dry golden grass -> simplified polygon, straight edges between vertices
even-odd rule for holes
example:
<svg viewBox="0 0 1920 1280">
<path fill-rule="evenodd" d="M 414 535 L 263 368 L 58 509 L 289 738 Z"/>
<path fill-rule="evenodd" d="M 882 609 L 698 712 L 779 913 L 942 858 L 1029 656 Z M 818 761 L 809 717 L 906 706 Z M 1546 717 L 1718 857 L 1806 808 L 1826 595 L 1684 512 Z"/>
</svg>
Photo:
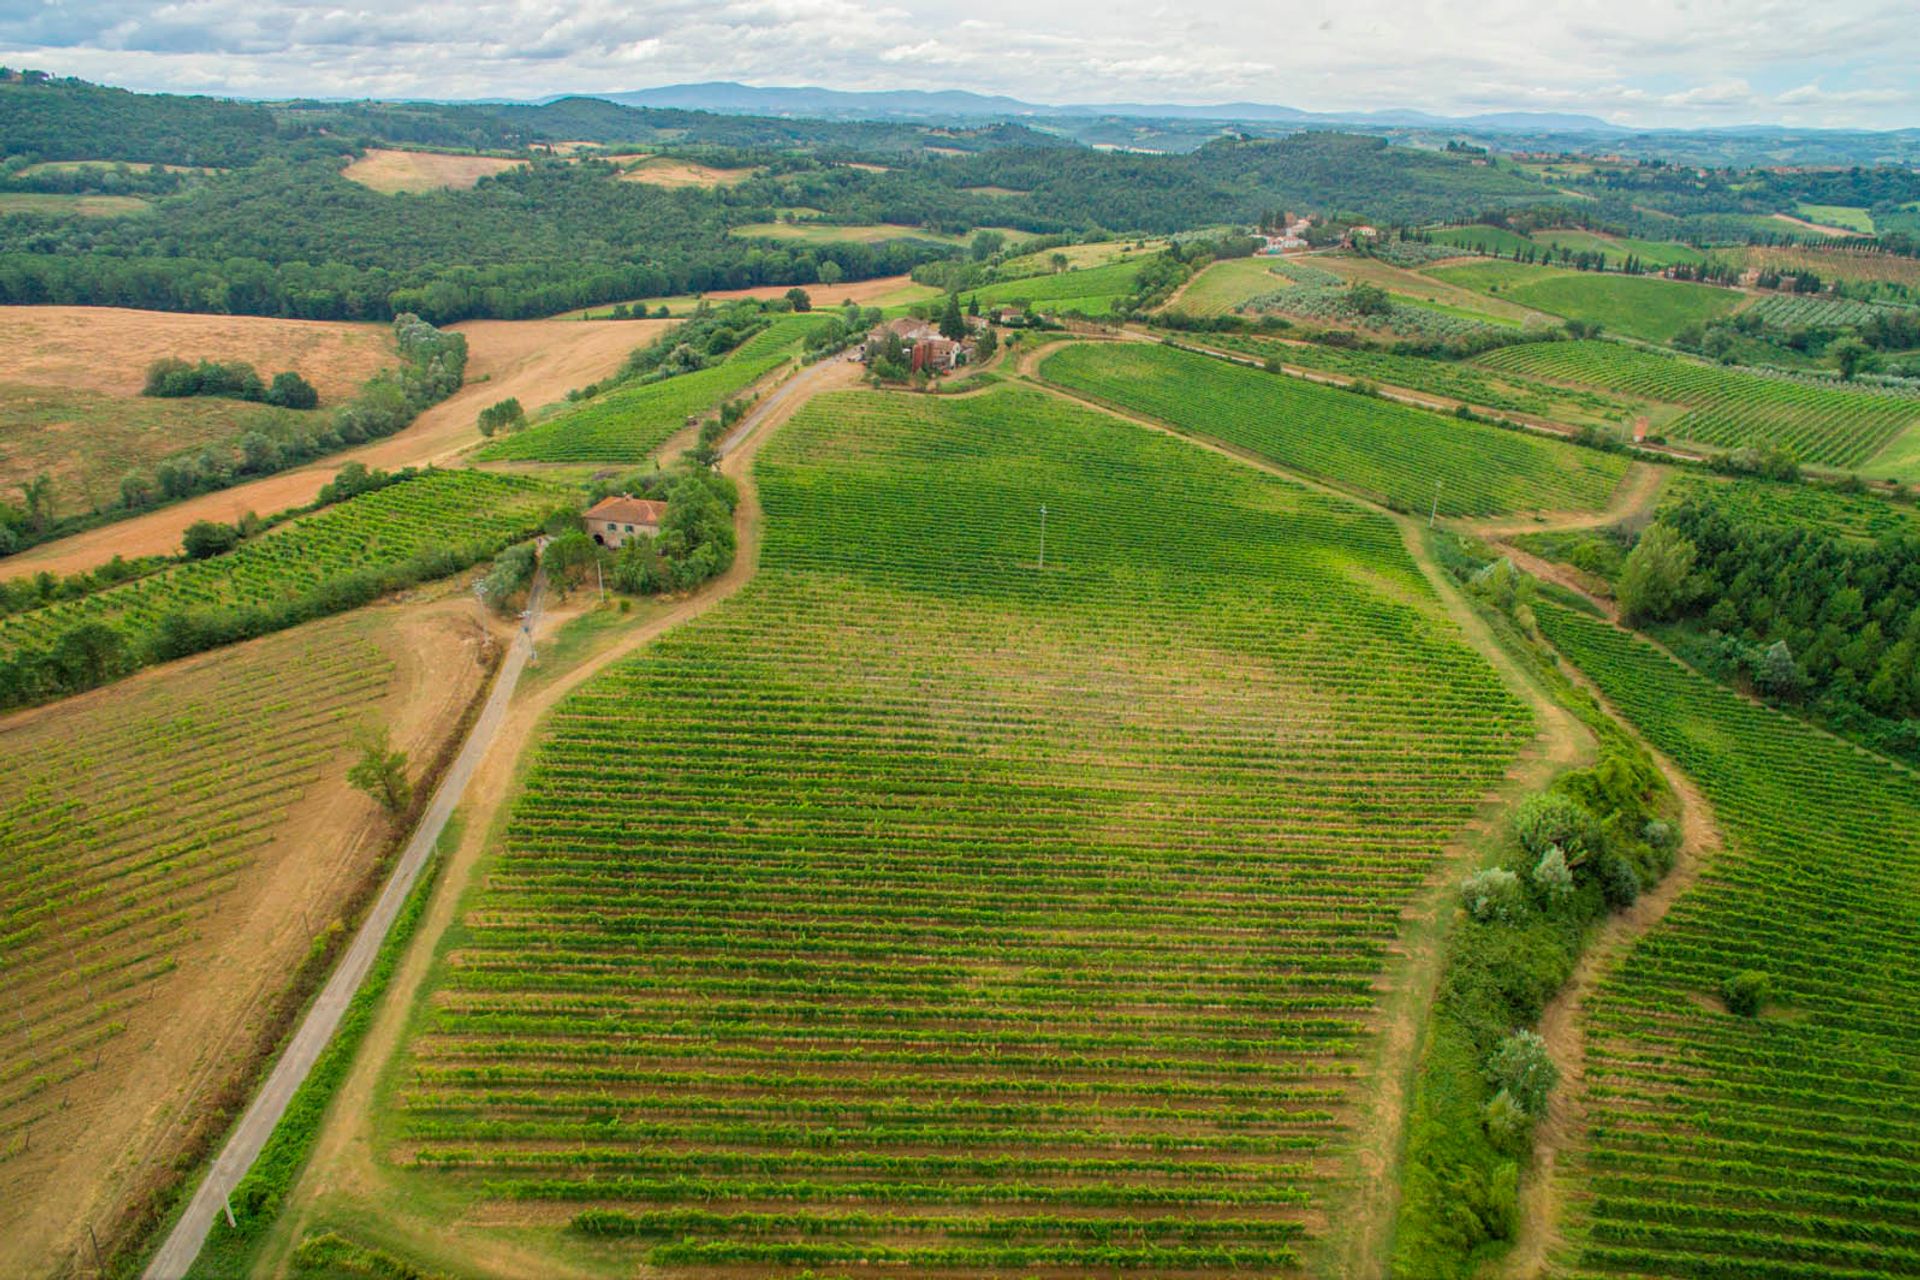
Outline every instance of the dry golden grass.
<svg viewBox="0 0 1920 1280">
<path fill-rule="evenodd" d="M 0 307 L 0 382 L 35 384 L 124 395 L 139 394 L 148 364 L 163 356 L 249 361 L 265 376 L 290 368 L 310 380 L 325 399 L 344 397 L 395 357 L 384 325 L 143 311 L 118 308 L 48 306 L 44 307 Z"/>
<path fill-rule="evenodd" d="M 690 161 L 662 156 L 651 156 L 643 159 L 621 174 L 621 180 L 671 188 L 696 188 L 709 189 L 740 184 L 760 171 L 756 168 L 726 169 L 709 166 Z"/>
<path fill-rule="evenodd" d="M 424 192 L 439 189 L 467 189 L 475 185 L 480 178 L 518 167 L 525 162 L 500 157 L 457 155 L 395 150 L 371 149 L 341 171 L 344 177 L 381 193 Z"/>
</svg>

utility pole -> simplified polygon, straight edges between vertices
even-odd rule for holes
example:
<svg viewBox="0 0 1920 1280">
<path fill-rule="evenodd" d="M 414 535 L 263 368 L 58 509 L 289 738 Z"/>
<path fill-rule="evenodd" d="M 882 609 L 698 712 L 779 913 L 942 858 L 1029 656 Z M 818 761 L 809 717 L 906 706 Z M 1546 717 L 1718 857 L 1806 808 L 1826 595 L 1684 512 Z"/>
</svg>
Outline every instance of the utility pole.
<svg viewBox="0 0 1920 1280">
<path fill-rule="evenodd" d="M 1040 523 L 1038 568 L 1043 571 L 1044 567 L 1045 539 L 1047 509 L 1044 503 L 1040 507 Z"/>
<path fill-rule="evenodd" d="M 87 1229 L 95 1264 L 96 1274 L 102 1278 L 106 1277 L 107 1273 L 94 1229 L 90 1222 Z"/>
<path fill-rule="evenodd" d="M 1433 528 L 1437 517 L 1437 505 L 1440 497 L 1442 482 L 1440 479 L 1436 479 L 1436 487 L 1432 507 L 1430 512 L 1429 529 Z"/>
</svg>

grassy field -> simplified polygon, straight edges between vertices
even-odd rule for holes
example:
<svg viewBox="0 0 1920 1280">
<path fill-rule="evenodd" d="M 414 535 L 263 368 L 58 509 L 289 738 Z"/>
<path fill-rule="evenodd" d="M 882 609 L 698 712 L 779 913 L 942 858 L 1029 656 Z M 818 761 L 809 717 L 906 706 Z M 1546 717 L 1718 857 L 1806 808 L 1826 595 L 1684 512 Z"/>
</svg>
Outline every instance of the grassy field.
<svg viewBox="0 0 1920 1280">
<path fill-rule="evenodd" d="M 1609 331 L 1656 342 L 1666 342 L 1686 328 L 1732 312 L 1745 299 L 1733 290 L 1659 278 L 1567 270 L 1506 262 L 1489 262 L 1430 268 L 1427 273 L 1438 279 L 1569 319 L 1599 322 Z"/>
<path fill-rule="evenodd" d="M 1817 224 L 1844 229 L 1870 235 L 1875 231 L 1874 220 L 1869 210 L 1863 207 L 1801 203 L 1795 207 L 1800 217 Z"/>
<path fill-rule="evenodd" d="M 1773 443 L 1791 447 L 1804 462 L 1837 467 L 1870 466 L 1893 475 L 1876 456 L 1920 421 L 1920 398 L 1806 382 L 1688 360 L 1612 343 L 1587 341 L 1512 347 L 1483 356 L 1477 361 L 1488 368 L 1684 405 L 1689 411 L 1664 428 L 1669 436 L 1727 448 Z"/>
<path fill-rule="evenodd" d="M 1631 256 L 1643 263 L 1656 267 L 1704 262 L 1707 255 L 1691 246 L 1673 241 L 1657 241 L 1603 235 L 1580 229 L 1551 229 L 1535 232 L 1531 238 L 1535 244 L 1578 252 L 1597 252 L 1603 255 L 1609 266 L 1617 268 Z"/>
<path fill-rule="evenodd" d="M 168 650 L 201 629 L 236 640 L 305 619 L 283 616 L 288 609 L 311 617 L 364 603 L 379 591 L 354 586 L 426 559 L 443 575 L 534 534 L 545 511 L 569 500 L 564 492 L 527 478 L 472 471 L 441 471 L 363 495 L 247 541 L 226 555 L 181 564 L 118 586 L 0 618 L 0 661 L 12 666 L 19 684 L 31 688 L 41 668 L 66 665 L 57 655 L 64 637 L 86 624 L 103 624 L 116 635 L 102 674 L 112 676 L 169 656 Z"/>
<path fill-rule="evenodd" d="M 1536 510 L 1590 509 L 1603 506 L 1626 469 L 1621 457 L 1433 413 L 1163 347 L 1134 344 L 1073 344 L 1045 358 L 1040 371 L 1048 381 L 1193 433 L 1249 449 L 1281 465 L 1390 502 L 1403 510 L 1426 512 L 1435 501 L 1443 514 L 1477 516 Z"/>
<path fill-rule="evenodd" d="M 1163 251 L 1167 245 L 1165 239 L 1150 239 L 1141 240 L 1112 240 L 1070 245 L 1009 258 L 1001 264 L 1000 271 L 1010 275 L 1034 275 L 1050 273 L 1054 270 L 1051 260 L 1055 254 L 1063 255 L 1071 268 L 1081 269 L 1107 265 L 1127 259 L 1146 256 Z"/>
<path fill-rule="evenodd" d="M 892 224 L 870 224 L 844 225 L 802 220 L 790 223 L 780 222 L 745 224 L 731 228 L 730 234 L 740 237 L 769 239 L 804 244 L 878 243 L 899 239 L 917 239 L 956 245 L 964 243 L 964 237 L 929 230 L 921 227 Z"/>
<path fill-rule="evenodd" d="M 40 214 L 58 216 L 119 217 L 143 213 L 151 207 L 145 199 L 128 196 L 24 192 L 0 192 L 0 216 L 12 214 Z"/>
<path fill-rule="evenodd" d="M 968 298 L 977 298 L 983 306 L 1031 302 L 1041 311 L 1072 311 L 1091 316 L 1106 315 L 1115 303 L 1131 293 L 1140 267 L 1139 261 L 1118 261 L 1105 266 L 1077 269 L 1000 282 L 965 292 Z"/>
<path fill-rule="evenodd" d="M 131 164 L 118 160 L 78 160 L 44 161 L 28 165 L 18 172 L 21 177 L 60 173 L 130 171 L 137 173 L 148 172 L 156 168 L 171 173 L 209 174 L 225 171 L 207 166 Z"/>
<path fill-rule="evenodd" d="M 1380 259 L 1339 255 L 1315 255 L 1313 266 L 1330 272 L 1351 283 L 1367 283 L 1382 288 L 1402 302 L 1485 323 L 1511 326 L 1535 322 L 1551 322 L 1551 318 L 1535 309 L 1466 289 L 1420 271 L 1401 268 Z"/>
<path fill-rule="evenodd" d="M 282 1018 L 298 1001 L 296 975 L 318 976 L 310 936 L 336 918 L 374 870 L 385 819 L 344 781 L 353 734 L 378 720 L 419 767 L 439 752 L 484 678 L 470 605 L 457 601 L 362 612 L 205 657 L 130 683 L 0 721 L 0 920 L 0 965 L 9 989 L 8 1025 L 0 1039 L 0 1273 L 21 1276 L 91 1271 L 90 1226 L 108 1254 L 136 1229 L 151 1196 L 181 1176 L 174 1160 L 219 1129 L 209 1105 L 233 1097 L 249 1063 L 273 1045 Z"/>
<path fill-rule="evenodd" d="M 1434 244 L 1455 245 L 1467 252 L 1482 254 L 1498 254 L 1509 257 L 1517 251 L 1524 252 L 1532 243 L 1527 237 L 1509 229 L 1480 224 L 1440 228 L 1425 233 Z"/>
<path fill-rule="evenodd" d="M 500 157 L 446 154 L 372 148 L 342 169 L 342 177 L 382 193 L 417 193 L 435 190 L 464 190 L 472 187 L 482 178 L 522 166 L 523 161 Z"/>
<path fill-rule="evenodd" d="M 473 455 L 477 461 L 637 463 L 647 460 L 692 417 L 705 416 L 793 358 L 807 332 L 830 319 L 817 313 L 779 319 L 716 365 L 660 381 L 615 388 L 566 408 L 519 433 L 495 438 Z"/>
<path fill-rule="evenodd" d="M 1585 1000 L 1585 1125 L 1567 1154 L 1568 1273 L 1680 1277 L 1910 1275 L 1920 1254 L 1911 1194 L 1920 1177 L 1920 1041 L 1911 1026 L 1920 984 L 1909 958 L 1920 944 L 1920 807 L 1911 777 L 1780 712 L 1757 706 L 1605 623 L 1545 605 L 1537 611 L 1546 632 L 1650 741 L 1695 779 L 1714 809 L 1729 846 Z M 1749 969 L 1771 975 L 1773 1002 L 1754 1020 L 1729 1014 L 1718 993 L 1726 978 Z"/>
<path fill-rule="evenodd" d="M 759 1273 L 807 1265 L 834 1275 L 1275 1273 L 1310 1254 L 1334 1211 L 1390 946 L 1446 844 L 1528 735 L 1527 717 L 1448 621 L 1389 520 L 1040 393 L 1003 388 L 965 401 L 848 392 L 815 401 L 769 442 L 758 466 L 768 529 L 759 575 L 739 595 L 593 680 L 559 708 L 384 1084 L 373 1148 L 400 1190 L 346 1223 L 439 1256 L 443 1221 L 476 1217 L 533 1272 L 550 1256 L 591 1274 Z M 1037 567 L 1037 511 L 1049 509 L 1045 570 Z"/>
</svg>

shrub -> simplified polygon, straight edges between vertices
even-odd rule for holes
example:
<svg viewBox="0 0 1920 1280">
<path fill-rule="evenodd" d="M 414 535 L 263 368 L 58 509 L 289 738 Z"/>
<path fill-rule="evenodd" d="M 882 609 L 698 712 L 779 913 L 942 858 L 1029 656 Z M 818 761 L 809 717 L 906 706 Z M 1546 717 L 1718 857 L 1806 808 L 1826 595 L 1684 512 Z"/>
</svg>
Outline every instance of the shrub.
<svg viewBox="0 0 1920 1280">
<path fill-rule="evenodd" d="M 1558 1082 L 1560 1073 L 1550 1059 L 1544 1038 L 1529 1030 L 1518 1030 L 1503 1040 L 1488 1061 L 1484 1069 L 1484 1076 L 1491 1087 L 1510 1096 L 1512 1102 L 1529 1117 L 1537 1117 L 1544 1111 L 1548 1095 Z"/>
<path fill-rule="evenodd" d="M 319 404 L 318 391 L 296 371 L 283 371 L 274 376 L 266 394 L 266 400 L 270 404 L 291 409 L 302 410 L 312 409 Z"/>
<path fill-rule="evenodd" d="M 1483 1122 L 1496 1147 L 1511 1152 L 1521 1147 L 1531 1128 L 1532 1118 L 1514 1099 L 1509 1091 L 1502 1089 L 1489 1100 L 1483 1109 Z"/>
<path fill-rule="evenodd" d="M 1730 976 L 1722 983 L 1721 996 L 1729 1011 L 1739 1017 L 1756 1017 L 1771 996 L 1771 980 L 1767 973 L 1746 969 Z"/>
<path fill-rule="evenodd" d="M 201 520 L 190 525 L 183 534 L 183 547 L 189 559 L 202 560 L 231 551 L 240 542 L 240 533 L 234 526 L 211 521 Z"/>
<path fill-rule="evenodd" d="M 1670 847 L 1674 840 L 1674 832 L 1670 823 L 1656 819 L 1650 819 L 1642 826 L 1641 837 L 1644 842 L 1656 849 L 1665 849 Z"/>
<path fill-rule="evenodd" d="M 1549 847 L 1532 871 L 1532 879 L 1535 889 L 1550 903 L 1560 903 L 1574 892 L 1574 880 L 1562 850 L 1557 844 Z"/>
<path fill-rule="evenodd" d="M 1472 918 L 1481 922 L 1516 923 L 1524 914 L 1525 902 L 1518 876 L 1513 871 L 1503 868 L 1489 868 L 1468 876 L 1462 885 L 1463 902 Z"/>
<path fill-rule="evenodd" d="M 1625 859 L 1609 853 L 1601 855 L 1596 866 L 1596 876 L 1606 902 L 1610 908 L 1620 910 L 1632 905 L 1637 899 L 1641 890 L 1640 878 L 1632 864 Z"/>
<path fill-rule="evenodd" d="M 1598 825 L 1590 812 L 1577 801 L 1556 792 L 1548 792 L 1530 797 L 1519 806 L 1513 820 L 1516 835 L 1524 849 L 1535 858 L 1543 857 L 1549 849 L 1557 846 L 1563 851 L 1572 850 L 1576 858 L 1595 849 L 1598 843 Z"/>
</svg>

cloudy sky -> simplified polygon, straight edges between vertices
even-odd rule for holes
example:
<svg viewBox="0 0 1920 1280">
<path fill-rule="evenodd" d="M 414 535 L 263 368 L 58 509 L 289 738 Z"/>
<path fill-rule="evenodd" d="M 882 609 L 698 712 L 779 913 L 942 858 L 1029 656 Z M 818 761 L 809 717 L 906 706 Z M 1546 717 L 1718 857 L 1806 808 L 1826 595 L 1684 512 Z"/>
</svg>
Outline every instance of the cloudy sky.
<svg viewBox="0 0 1920 1280">
<path fill-rule="evenodd" d="M 1045 102 L 1249 100 L 1323 110 L 1413 107 L 1451 113 L 1519 109 L 1587 112 L 1627 125 L 1706 125 L 1754 122 L 1873 127 L 1920 126 L 1920 21 L 1911 0 L 1074 0 L 320 0 L 0 0 L 0 61 L 139 88 L 257 96 L 532 97 L 571 91 L 613 91 L 708 79 L 849 89 L 964 88 Z"/>
</svg>

